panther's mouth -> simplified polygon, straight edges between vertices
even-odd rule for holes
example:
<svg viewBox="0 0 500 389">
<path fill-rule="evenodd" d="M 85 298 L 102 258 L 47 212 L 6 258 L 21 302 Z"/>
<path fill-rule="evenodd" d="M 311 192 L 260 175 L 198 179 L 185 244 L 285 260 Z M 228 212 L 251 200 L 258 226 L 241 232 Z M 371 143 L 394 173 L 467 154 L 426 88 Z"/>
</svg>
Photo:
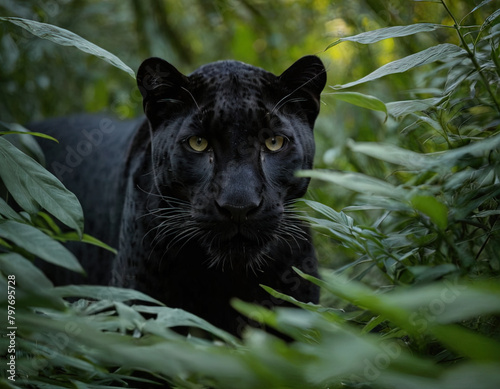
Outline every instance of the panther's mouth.
<svg viewBox="0 0 500 389">
<path fill-rule="evenodd" d="M 259 229 L 246 227 L 241 225 L 236 225 L 231 228 L 223 229 L 223 231 L 220 235 L 220 241 L 228 241 L 241 242 L 249 244 L 252 242 L 257 243 L 262 237 L 262 233 Z"/>
<path fill-rule="evenodd" d="M 273 240 L 271 235 L 265 235 L 255 229 L 251 230 L 240 226 L 241 227 L 232 229 L 223 233 L 208 236 L 205 240 L 211 259 L 210 266 L 224 266 L 228 264 L 232 267 L 240 266 L 251 267 L 251 268 L 258 267 L 266 260 L 270 242 Z"/>
<path fill-rule="evenodd" d="M 219 246 L 238 251 L 243 251 L 247 249 L 257 249 L 265 245 L 265 244 L 269 239 L 262 235 L 256 231 L 249 231 L 248 229 L 240 228 L 232 230 L 220 235 L 218 240 Z"/>
</svg>

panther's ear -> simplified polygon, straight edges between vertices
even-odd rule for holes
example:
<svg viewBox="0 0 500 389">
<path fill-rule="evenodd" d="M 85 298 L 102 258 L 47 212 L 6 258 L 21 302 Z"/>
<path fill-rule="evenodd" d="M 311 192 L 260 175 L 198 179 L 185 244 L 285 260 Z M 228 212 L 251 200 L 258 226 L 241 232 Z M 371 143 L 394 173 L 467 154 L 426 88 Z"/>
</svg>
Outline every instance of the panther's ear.
<svg viewBox="0 0 500 389">
<path fill-rule="evenodd" d="M 168 113 L 166 109 L 173 104 L 183 104 L 187 102 L 187 96 L 188 78 L 177 70 L 175 67 L 163 59 L 154 57 L 144 60 L 137 71 L 137 84 L 141 94 L 142 94 L 144 111 L 149 120 L 154 123 L 165 118 Z"/>
<path fill-rule="evenodd" d="M 322 62 L 317 56 L 309 55 L 301 58 L 293 64 L 277 78 L 287 94 L 282 98 L 285 104 L 287 100 L 297 102 L 301 105 L 307 116 L 308 120 L 312 127 L 319 112 L 320 102 L 320 96 L 322 91 L 325 86 L 327 79 L 325 67 Z"/>
</svg>

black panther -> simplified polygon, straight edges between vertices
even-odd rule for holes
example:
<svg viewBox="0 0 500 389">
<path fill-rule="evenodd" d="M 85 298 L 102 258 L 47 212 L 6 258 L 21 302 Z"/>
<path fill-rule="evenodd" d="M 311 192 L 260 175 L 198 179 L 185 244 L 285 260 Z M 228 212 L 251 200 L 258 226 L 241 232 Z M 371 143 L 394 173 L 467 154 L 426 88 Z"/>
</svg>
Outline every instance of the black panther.
<svg viewBox="0 0 500 389">
<path fill-rule="evenodd" d="M 186 77 L 166 61 L 158 58 L 149 58 L 142 63 L 137 74 L 137 84 L 143 99 L 145 118 L 129 121 L 120 121 L 107 116 L 81 115 L 49 120 L 30 126 L 32 130 L 47 132 L 57 138 L 60 143 L 41 141 L 46 154 L 48 168 L 80 199 L 84 211 L 86 232 L 117 248 L 117 256 L 93 246 L 79 244 L 72 247 L 89 275 L 83 280 L 53 268 L 52 277 L 56 283 L 82 282 L 131 288 L 144 292 L 171 307 L 185 309 L 234 334 L 240 334 L 247 322 L 230 307 L 230 299 L 236 298 L 269 306 L 284 305 L 283 301 L 272 298 L 259 285 L 267 285 L 304 302 L 318 302 L 318 288 L 296 275 L 291 266 L 317 276 L 317 264 L 308 226 L 298 217 L 293 207 L 294 201 L 305 194 L 310 180 L 294 176 L 297 170 L 312 168 L 314 152 L 313 126 L 319 112 L 320 94 L 326 83 L 326 73 L 322 63 L 316 56 L 307 56 L 300 59 L 279 76 L 256 67 L 235 61 L 221 61 L 205 65 Z"/>
</svg>

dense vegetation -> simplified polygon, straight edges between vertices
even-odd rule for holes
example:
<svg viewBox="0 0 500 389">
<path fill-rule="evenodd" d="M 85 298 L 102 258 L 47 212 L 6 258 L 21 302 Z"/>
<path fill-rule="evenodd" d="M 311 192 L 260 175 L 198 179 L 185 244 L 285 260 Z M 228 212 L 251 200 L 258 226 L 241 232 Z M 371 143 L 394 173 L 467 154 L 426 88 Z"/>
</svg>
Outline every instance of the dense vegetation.
<svg viewBox="0 0 500 389">
<path fill-rule="evenodd" d="M 167 383 L 179 388 L 392 388 L 496 388 L 500 386 L 500 232 L 499 228 L 500 160 L 500 11 L 493 1 L 366 1 L 230 2 L 136 2 L 63 1 L 21 1 L 0 6 L 1 47 L 0 156 L 0 331 L 8 336 L 16 326 L 15 337 L 1 336 L 1 354 L 10 360 L 11 340 L 15 339 L 16 363 L 15 382 L 3 364 L 0 374 L 3 387 L 152 387 Z M 34 140 L 17 123 L 80 111 L 107 111 L 124 118 L 140 114 L 141 103 L 127 64 L 134 70 L 143 57 L 161 55 L 187 71 L 202 63 L 230 56 L 280 73 L 299 56 L 317 52 L 329 67 L 329 85 L 323 95 L 324 107 L 315 132 L 318 146 L 316 170 L 299 173 L 314 178 L 308 198 L 298 204 L 315 229 L 317 250 L 323 267 L 321 280 L 310 279 L 323 287 L 320 307 L 293 302 L 300 308 L 270 311 L 238 300 L 233 305 L 251 317 L 296 339 L 288 344 L 260 330 L 250 329 L 242 342 L 185 312 L 158 305 L 150 298 L 134 291 L 90 286 L 54 287 L 33 263 L 35 256 L 79 272 L 78 260 L 59 242 L 82 239 L 90 244 L 101 244 L 83 233 L 83 216 L 77 199 L 34 160 L 44 162 Z M 180 325 L 199 327 L 214 335 L 212 340 L 180 336 L 170 328 Z M 15 305 L 7 284 L 15 278 Z M 20 211 L 7 204 L 14 200 Z M 149 304 L 126 304 L 132 300 Z M 75 50 L 55 43 L 79 47 Z"/>
</svg>

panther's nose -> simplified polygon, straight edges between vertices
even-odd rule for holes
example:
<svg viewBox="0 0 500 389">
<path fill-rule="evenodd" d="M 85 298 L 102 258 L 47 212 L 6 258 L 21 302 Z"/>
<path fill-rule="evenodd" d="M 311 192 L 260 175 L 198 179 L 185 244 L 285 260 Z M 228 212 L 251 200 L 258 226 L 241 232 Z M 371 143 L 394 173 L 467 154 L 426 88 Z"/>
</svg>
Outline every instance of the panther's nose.
<svg viewBox="0 0 500 389">
<path fill-rule="evenodd" d="M 217 192 L 215 199 L 215 203 L 221 215 L 235 223 L 240 224 L 244 222 L 256 213 L 257 209 L 260 207 L 263 195 L 262 182 L 262 178 L 258 170 L 253 166 L 248 163 L 235 162 L 231 163 L 221 172 L 216 176 Z"/>
<path fill-rule="evenodd" d="M 217 201 L 216 204 L 221 213 L 228 217 L 235 222 L 239 224 L 243 222 L 248 219 L 248 217 L 258 209 L 261 203 L 253 202 L 247 203 L 244 205 L 235 205 L 228 203 L 222 203 L 222 204 Z"/>
</svg>

